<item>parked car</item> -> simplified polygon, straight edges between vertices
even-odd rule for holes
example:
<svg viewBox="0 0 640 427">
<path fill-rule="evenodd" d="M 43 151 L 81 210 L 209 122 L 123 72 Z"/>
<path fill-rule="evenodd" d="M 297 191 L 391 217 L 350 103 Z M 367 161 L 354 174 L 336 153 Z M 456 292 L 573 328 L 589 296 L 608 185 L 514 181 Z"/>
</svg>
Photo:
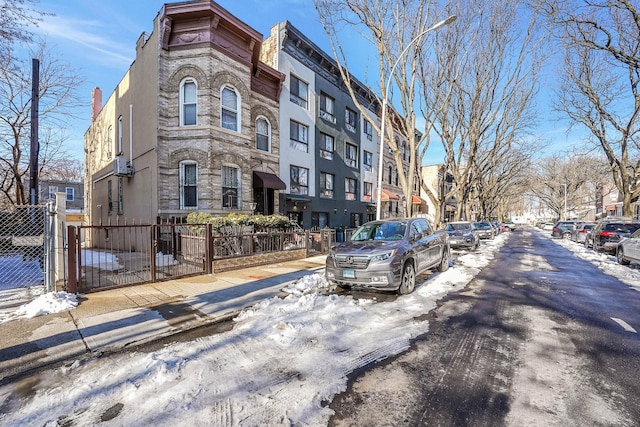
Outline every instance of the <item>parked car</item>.
<svg viewBox="0 0 640 427">
<path fill-rule="evenodd" d="M 595 222 L 585 222 L 580 224 L 572 231 L 571 236 L 572 240 L 578 243 L 584 243 L 586 239 L 587 235 L 590 231 L 595 225 Z"/>
<path fill-rule="evenodd" d="M 457 222 L 450 222 L 445 228 L 449 235 L 450 248 L 466 248 L 474 250 L 480 245 L 480 239 L 477 230 L 472 222 L 464 221 Z"/>
<path fill-rule="evenodd" d="M 593 249 L 597 251 L 603 251 L 615 253 L 618 243 L 624 238 L 628 237 L 640 227 L 640 222 L 625 218 L 617 218 L 610 217 L 599 220 L 591 231 L 591 241 Z"/>
<path fill-rule="evenodd" d="M 475 222 L 474 225 L 477 231 L 478 231 L 478 235 L 480 239 L 493 239 L 495 236 L 495 231 L 493 227 L 489 222 L 485 221 L 481 221 L 479 222 Z"/>
<path fill-rule="evenodd" d="M 334 246 L 327 255 L 325 271 L 327 280 L 345 288 L 360 287 L 383 291 L 388 290 L 404 294 L 412 292 L 415 286 L 416 276 L 430 269 L 436 269 L 441 272 L 448 269 L 450 256 L 449 234 L 443 230 L 435 231 L 425 218 L 408 218 L 374 221 L 365 223 L 356 230 L 348 241 Z"/>
<path fill-rule="evenodd" d="M 503 232 L 504 232 L 504 227 L 501 223 L 497 221 L 490 222 L 496 231 L 495 234 L 496 235 L 497 235 Z"/>
<path fill-rule="evenodd" d="M 512 221 L 506 221 L 508 222 L 504 222 L 503 224 L 505 228 L 505 230 L 514 231 L 516 227 L 515 223 Z"/>
<path fill-rule="evenodd" d="M 552 237 L 558 238 L 569 239 L 572 233 L 575 229 L 578 224 L 576 221 L 559 221 L 554 224 L 552 230 L 552 234 L 551 232 Z"/>
<path fill-rule="evenodd" d="M 634 262 L 640 263 L 640 228 L 628 237 L 619 242 L 616 249 L 616 256 L 619 263 L 623 265 L 629 265 L 631 261 L 636 261 Z"/>
</svg>

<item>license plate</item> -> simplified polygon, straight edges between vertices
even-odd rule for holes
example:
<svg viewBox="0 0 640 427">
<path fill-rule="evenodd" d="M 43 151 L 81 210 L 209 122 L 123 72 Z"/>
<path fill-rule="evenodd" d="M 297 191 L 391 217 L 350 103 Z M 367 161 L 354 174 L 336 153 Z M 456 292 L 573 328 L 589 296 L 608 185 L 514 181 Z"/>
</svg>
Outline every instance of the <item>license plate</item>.
<svg viewBox="0 0 640 427">
<path fill-rule="evenodd" d="M 343 270 L 343 272 L 342 273 L 344 278 L 355 278 L 355 271 L 350 269 L 348 270 Z"/>
</svg>

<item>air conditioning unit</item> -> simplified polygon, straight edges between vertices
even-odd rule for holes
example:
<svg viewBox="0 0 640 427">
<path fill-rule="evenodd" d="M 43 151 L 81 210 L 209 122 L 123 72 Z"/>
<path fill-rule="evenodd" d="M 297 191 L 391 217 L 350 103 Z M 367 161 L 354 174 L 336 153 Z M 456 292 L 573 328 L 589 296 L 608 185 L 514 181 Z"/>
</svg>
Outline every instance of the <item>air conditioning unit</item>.
<svg viewBox="0 0 640 427">
<path fill-rule="evenodd" d="M 114 174 L 117 176 L 129 176 L 130 174 L 130 170 L 127 159 L 125 156 L 116 156 L 114 162 Z"/>
</svg>

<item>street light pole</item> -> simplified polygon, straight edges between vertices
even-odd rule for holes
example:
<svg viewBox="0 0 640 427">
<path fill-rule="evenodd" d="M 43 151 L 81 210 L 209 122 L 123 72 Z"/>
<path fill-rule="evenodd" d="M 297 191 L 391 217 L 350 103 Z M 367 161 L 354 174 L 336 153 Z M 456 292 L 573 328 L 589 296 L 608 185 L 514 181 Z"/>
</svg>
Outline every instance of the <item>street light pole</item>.
<svg viewBox="0 0 640 427">
<path fill-rule="evenodd" d="M 455 14 L 425 30 L 417 35 L 413 40 L 411 40 L 395 61 L 391 69 L 384 88 L 385 89 L 382 101 L 381 126 L 380 133 L 379 159 L 378 172 L 376 211 L 376 220 L 380 220 L 381 216 L 381 205 L 383 156 L 386 114 L 388 93 L 394 71 L 400 60 L 408 50 L 410 46 L 428 32 L 437 29 L 454 21 L 458 18 Z"/>
</svg>

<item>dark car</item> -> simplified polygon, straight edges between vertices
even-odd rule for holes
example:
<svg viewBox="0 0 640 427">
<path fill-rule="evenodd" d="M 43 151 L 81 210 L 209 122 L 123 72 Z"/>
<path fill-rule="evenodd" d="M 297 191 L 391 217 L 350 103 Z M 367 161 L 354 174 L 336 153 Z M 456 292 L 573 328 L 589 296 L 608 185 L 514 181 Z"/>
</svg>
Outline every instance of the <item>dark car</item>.
<svg viewBox="0 0 640 427">
<path fill-rule="evenodd" d="M 337 284 L 342 288 L 361 287 L 384 291 L 389 290 L 404 294 L 412 292 L 415 286 L 416 276 L 430 269 L 444 271 L 448 269 L 450 256 L 449 237 L 445 231 L 434 231 L 429 222 L 423 218 L 399 219 L 374 221 L 363 224 L 356 230 L 348 241 L 332 247 L 327 257 L 325 271 L 327 280 Z"/>
<path fill-rule="evenodd" d="M 599 251 L 614 252 L 617 250 L 618 244 L 622 239 L 628 237 L 638 229 L 640 228 L 640 221 L 622 218 L 604 218 L 596 223 L 590 234 L 591 236 L 591 243 L 594 250 Z"/>
<path fill-rule="evenodd" d="M 481 221 L 479 222 L 475 222 L 474 225 L 478 233 L 479 239 L 493 239 L 496 233 L 494 228 L 489 222 L 485 221 Z"/>
<path fill-rule="evenodd" d="M 629 265 L 631 261 L 636 261 L 634 262 L 640 263 L 640 228 L 637 230 L 627 238 L 623 239 L 617 246 L 616 255 L 618 262 L 623 265 Z"/>
<path fill-rule="evenodd" d="M 568 239 L 571 237 L 572 233 L 575 229 L 579 223 L 575 221 L 559 221 L 554 224 L 552 230 L 552 234 L 551 232 L 552 237 L 559 238 Z"/>
<path fill-rule="evenodd" d="M 478 234 L 472 222 L 464 221 L 448 223 L 445 229 L 449 235 L 450 248 L 463 248 L 474 249 L 478 248 L 480 241 Z"/>
</svg>

